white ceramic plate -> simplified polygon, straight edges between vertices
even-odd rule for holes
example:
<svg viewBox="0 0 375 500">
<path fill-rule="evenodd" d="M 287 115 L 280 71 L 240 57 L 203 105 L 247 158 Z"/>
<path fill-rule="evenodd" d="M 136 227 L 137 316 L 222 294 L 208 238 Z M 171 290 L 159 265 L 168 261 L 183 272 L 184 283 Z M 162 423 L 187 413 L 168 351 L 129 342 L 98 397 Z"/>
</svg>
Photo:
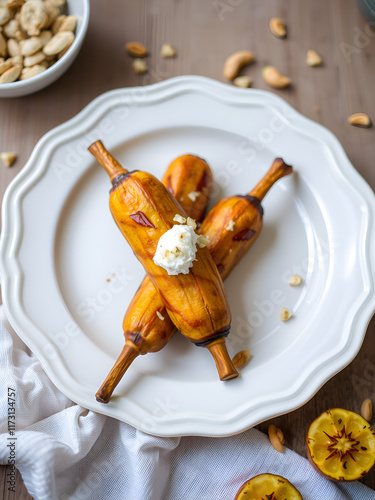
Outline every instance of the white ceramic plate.
<svg viewBox="0 0 375 500">
<path fill-rule="evenodd" d="M 242 431 L 265 419 L 289 411 L 305 403 L 330 377 L 350 362 L 360 348 L 368 322 L 374 310 L 374 194 L 352 166 L 333 134 L 297 113 L 281 99 L 266 91 L 238 89 L 199 77 L 181 77 L 147 87 L 115 90 L 99 97 L 73 119 L 49 132 L 37 145 L 26 166 L 7 189 L 2 208 L 1 271 L 4 304 L 12 326 L 41 361 L 50 378 L 63 393 L 82 406 L 121 419 L 146 432 L 163 436 L 188 435 L 225 436 Z M 233 315 L 232 331 L 228 339 L 230 354 L 249 348 L 253 356 L 237 379 L 224 383 L 219 381 L 213 361 L 205 349 L 196 347 L 177 334 L 163 351 L 136 359 L 107 406 L 96 402 L 94 395 L 123 346 L 122 317 L 143 276 L 143 270 L 113 222 L 108 207 L 109 178 L 86 149 L 98 137 L 127 169 L 144 169 L 160 177 L 172 158 L 188 152 L 207 158 L 216 178 L 214 204 L 220 197 L 249 191 L 267 170 L 276 155 L 295 167 L 295 174 L 279 181 L 266 197 L 263 232 L 250 251 L 225 282 Z M 284 324 L 278 319 L 281 305 L 293 311 L 293 318 Z M 286 282 L 295 272 L 303 277 L 303 286 L 291 288 Z"/>
</svg>

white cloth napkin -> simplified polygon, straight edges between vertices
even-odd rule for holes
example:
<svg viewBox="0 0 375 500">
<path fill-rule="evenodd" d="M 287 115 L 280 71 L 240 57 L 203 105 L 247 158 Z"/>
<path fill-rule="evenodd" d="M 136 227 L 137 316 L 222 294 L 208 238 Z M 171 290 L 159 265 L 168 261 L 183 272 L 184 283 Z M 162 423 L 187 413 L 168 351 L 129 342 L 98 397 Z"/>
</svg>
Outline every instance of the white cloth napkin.
<svg viewBox="0 0 375 500">
<path fill-rule="evenodd" d="M 344 485 L 330 482 L 315 472 L 306 459 L 288 449 L 282 454 L 274 450 L 266 436 L 255 429 L 227 438 L 202 438 L 198 437 L 160 438 L 145 434 L 124 423 L 85 409 L 73 403 L 58 391 L 44 372 L 38 360 L 12 330 L 1 306 L 0 311 L 0 371 L 2 383 L 0 405 L 0 464 L 7 464 L 13 442 L 17 467 L 30 494 L 37 500 L 232 500 L 240 486 L 249 478 L 261 473 L 270 472 L 287 477 L 300 491 L 305 500 L 375 500 L 375 492 L 359 483 Z M 15 416 L 16 428 L 13 438 L 8 433 L 8 387 L 16 390 Z"/>
</svg>

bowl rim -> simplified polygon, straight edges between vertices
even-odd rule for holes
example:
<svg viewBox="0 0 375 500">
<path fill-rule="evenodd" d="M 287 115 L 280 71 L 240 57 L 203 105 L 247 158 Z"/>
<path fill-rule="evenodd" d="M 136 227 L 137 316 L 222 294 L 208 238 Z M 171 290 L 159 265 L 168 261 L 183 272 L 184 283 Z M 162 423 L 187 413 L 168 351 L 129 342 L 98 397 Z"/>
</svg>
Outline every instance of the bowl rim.
<svg viewBox="0 0 375 500">
<path fill-rule="evenodd" d="M 42 80 L 56 72 L 67 63 L 74 53 L 76 48 L 82 43 L 88 29 L 90 9 L 90 0 L 82 0 L 83 6 L 82 24 L 77 32 L 72 44 L 63 56 L 51 66 L 41 73 L 28 79 L 24 80 L 1 84 L 0 87 L 0 97 L 3 90 L 18 89 L 25 88 L 30 84 L 34 84 L 37 82 Z"/>
</svg>

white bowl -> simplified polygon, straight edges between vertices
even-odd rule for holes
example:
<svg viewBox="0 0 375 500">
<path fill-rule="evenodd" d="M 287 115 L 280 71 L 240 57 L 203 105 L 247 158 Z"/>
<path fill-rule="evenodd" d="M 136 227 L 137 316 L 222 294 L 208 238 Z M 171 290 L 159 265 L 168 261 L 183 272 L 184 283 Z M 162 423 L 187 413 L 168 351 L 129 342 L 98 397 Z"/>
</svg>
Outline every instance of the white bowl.
<svg viewBox="0 0 375 500">
<path fill-rule="evenodd" d="M 29 79 L 0 85 L 0 98 L 18 97 L 30 94 L 38 91 L 46 87 L 58 79 L 71 65 L 77 56 L 81 47 L 86 34 L 89 20 L 89 0 L 67 0 L 67 12 L 71 15 L 77 16 L 77 25 L 75 33 L 75 38 L 71 46 L 66 53 L 54 64 L 44 72 Z"/>
</svg>

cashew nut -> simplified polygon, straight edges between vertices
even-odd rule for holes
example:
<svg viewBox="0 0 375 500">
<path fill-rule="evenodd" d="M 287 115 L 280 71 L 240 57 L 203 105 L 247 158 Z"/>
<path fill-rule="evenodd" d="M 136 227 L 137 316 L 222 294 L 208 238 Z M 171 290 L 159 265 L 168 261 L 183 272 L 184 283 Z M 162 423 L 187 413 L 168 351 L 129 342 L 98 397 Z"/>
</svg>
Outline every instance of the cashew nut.
<svg viewBox="0 0 375 500">
<path fill-rule="evenodd" d="M 287 34 L 287 32 L 286 27 L 284 23 L 280 18 L 275 17 L 270 20 L 269 25 L 271 31 L 273 35 L 279 38 L 285 38 Z"/>
<path fill-rule="evenodd" d="M 280 89 L 288 87 L 291 83 L 291 79 L 283 75 L 275 68 L 271 66 L 267 66 L 262 69 L 262 74 L 264 81 L 272 87 Z"/>
<path fill-rule="evenodd" d="M 233 80 L 237 76 L 241 68 L 253 62 L 254 60 L 254 54 L 249 51 L 238 51 L 233 54 L 226 59 L 223 70 L 223 74 L 226 79 Z"/>
</svg>

